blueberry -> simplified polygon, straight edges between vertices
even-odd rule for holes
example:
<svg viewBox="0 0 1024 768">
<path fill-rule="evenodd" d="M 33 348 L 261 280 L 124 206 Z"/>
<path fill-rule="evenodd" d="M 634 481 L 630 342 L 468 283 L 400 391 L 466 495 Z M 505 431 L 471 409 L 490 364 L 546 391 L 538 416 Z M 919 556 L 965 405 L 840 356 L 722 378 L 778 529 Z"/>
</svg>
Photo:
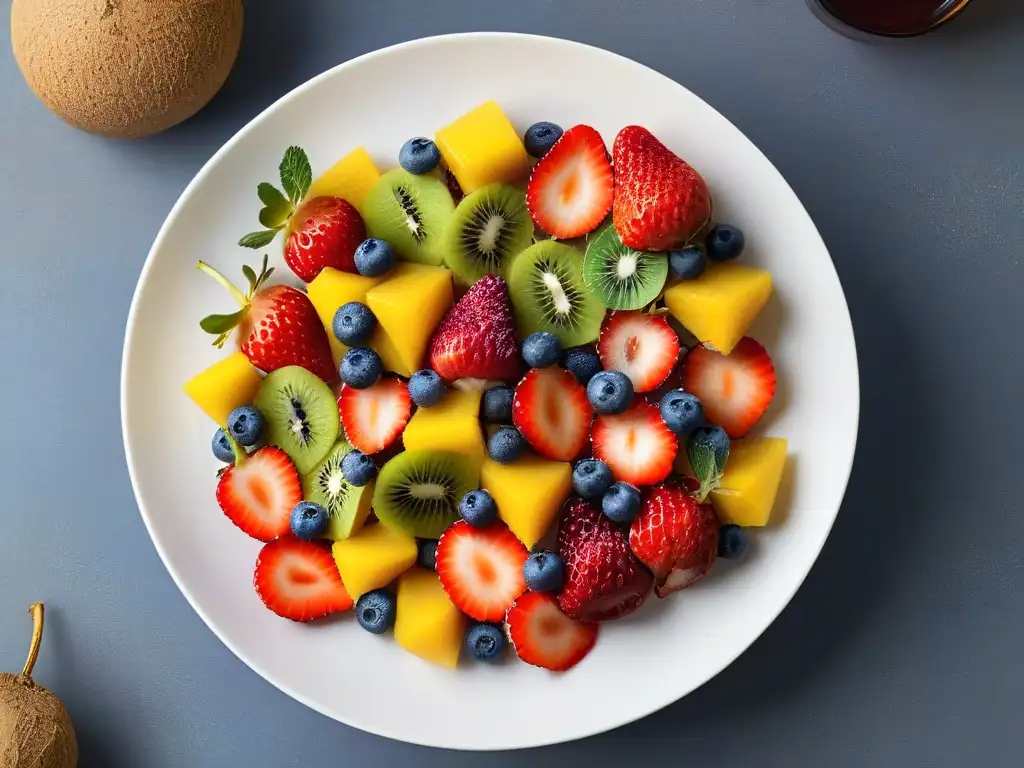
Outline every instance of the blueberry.
<svg viewBox="0 0 1024 768">
<path fill-rule="evenodd" d="M 358 450 L 352 450 L 343 457 L 341 465 L 342 473 L 346 481 L 353 486 L 360 487 L 364 486 L 372 480 L 377 474 L 377 468 L 372 458 Z"/>
<path fill-rule="evenodd" d="M 489 438 L 487 447 L 489 456 L 495 461 L 504 464 L 512 463 L 521 455 L 526 448 L 526 441 L 515 427 L 502 426 Z"/>
<path fill-rule="evenodd" d="M 587 394 L 589 401 L 596 412 L 600 414 L 618 414 L 623 412 L 630 406 L 634 392 L 631 380 L 624 374 L 618 371 L 601 371 L 593 376 L 587 386 Z"/>
<path fill-rule="evenodd" d="M 512 411 L 514 396 L 514 388 L 507 386 L 497 386 L 489 389 L 484 392 L 482 403 L 482 413 L 484 422 L 490 424 L 510 424 L 512 420 Z"/>
<path fill-rule="evenodd" d="M 388 242 L 377 238 L 369 238 L 361 243 L 357 248 L 354 255 L 354 259 L 357 272 L 361 275 L 371 277 L 382 276 L 392 269 L 397 260 L 396 252 Z"/>
<path fill-rule="evenodd" d="M 345 384 L 355 389 L 365 389 L 374 385 L 380 378 L 383 367 L 380 357 L 374 350 L 362 347 L 353 347 L 346 352 L 339 366 L 339 373 L 341 381 Z"/>
<path fill-rule="evenodd" d="M 672 390 L 661 399 L 659 408 L 663 420 L 670 430 L 677 434 L 688 434 L 704 423 L 704 413 L 700 401 L 695 395 L 679 390 Z"/>
<path fill-rule="evenodd" d="M 369 342 L 377 325 L 377 321 L 375 316 L 368 306 L 359 302 L 350 302 L 341 306 L 336 312 L 333 319 L 332 327 L 335 337 L 341 342 L 349 346 L 357 346 Z"/>
<path fill-rule="evenodd" d="M 708 258 L 715 261 L 724 261 L 737 258 L 743 251 L 745 244 L 745 235 L 738 227 L 726 224 L 718 224 L 710 231 L 705 240 L 705 245 Z"/>
<path fill-rule="evenodd" d="M 696 246 L 688 246 L 679 250 L 671 251 L 669 255 L 669 267 L 671 276 L 677 279 L 684 280 L 696 279 L 702 275 L 706 268 L 708 259 L 704 251 Z"/>
<path fill-rule="evenodd" d="M 498 513 L 496 504 L 488 491 L 484 490 L 474 490 L 465 494 L 459 504 L 459 512 L 463 519 L 472 526 L 481 528 L 488 526 L 497 519 Z"/>
<path fill-rule="evenodd" d="M 740 526 L 731 524 L 720 526 L 719 535 L 718 556 L 724 559 L 732 559 L 739 558 L 744 552 L 747 544 L 745 531 Z"/>
<path fill-rule="evenodd" d="M 435 143 L 430 139 L 422 137 L 409 139 L 402 147 L 399 154 L 399 163 L 407 172 L 418 175 L 429 173 L 439 164 L 441 158 L 439 150 Z"/>
<path fill-rule="evenodd" d="M 549 122 L 538 122 L 529 127 L 524 136 L 524 142 L 527 152 L 532 156 L 539 159 L 544 156 L 563 135 L 563 129 L 556 124 Z"/>
<path fill-rule="evenodd" d="M 523 573 L 526 584 L 529 589 L 539 592 L 556 592 L 562 588 L 565 578 L 565 569 L 563 561 L 559 555 L 549 550 L 538 550 L 531 554 L 525 562 L 523 568 Z"/>
<path fill-rule="evenodd" d="M 696 428 L 689 436 L 688 453 L 696 447 L 710 446 L 714 451 L 716 462 L 721 467 L 725 465 L 730 451 L 730 440 L 726 432 L 720 427 L 713 425 L 704 425 Z"/>
<path fill-rule="evenodd" d="M 593 377 L 603 369 L 599 356 L 591 348 L 583 347 L 578 347 L 566 351 L 563 357 L 562 366 L 574 375 L 581 384 L 586 386 Z"/>
<path fill-rule="evenodd" d="M 605 462 L 595 459 L 584 459 L 577 463 L 573 471 L 572 480 L 574 491 L 583 499 L 592 500 L 602 497 L 613 483 L 614 478 L 611 470 Z"/>
<path fill-rule="evenodd" d="M 328 512 L 322 505 L 308 501 L 304 501 L 297 504 L 291 512 L 290 521 L 291 530 L 294 535 L 302 540 L 309 541 L 322 537 L 328 528 Z"/>
<path fill-rule="evenodd" d="M 426 408 L 439 404 L 445 393 L 445 386 L 443 381 L 437 373 L 430 369 L 424 369 L 414 373 L 408 383 L 408 389 L 411 399 L 417 406 Z"/>
<path fill-rule="evenodd" d="M 265 421 L 261 412 L 253 406 L 240 406 L 232 411 L 228 417 L 227 423 L 232 435 L 242 446 L 253 447 L 258 443 L 265 425 Z"/>
<path fill-rule="evenodd" d="M 418 548 L 417 563 L 422 567 L 431 570 L 435 570 L 436 566 L 436 552 L 438 544 L 438 540 L 428 539 L 420 539 L 417 543 Z"/>
<path fill-rule="evenodd" d="M 212 445 L 213 454 L 219 460 L 229 464 L 233 464 L 235 460 L 235 455 L 224 429 L 218 429 L 213 436 Z"/>
<path fill-rule="evenodd" d="M 355 611 L 358 623 L 366 630 L 374 634 L 382 634 L 394 624 L 397 608 L 395 597 L 385 589 L 376 589 L 362 595 L 356 602 Z"/>
<path fill-rule="evenodd" d="M 490 623 L 477 623 L 470 626 L 466 633 L 465 640 L 466 649 L 471 653 L 473 657 L 481 661 L 490 662 L 497 660 L 505 650 L 507 643 L 506 637 L 501 627 Z"/>
<path fill-rule="evenodd" d="M 602 499 L 602 512 L 611 520 L 618 523 L 629 523 L 635 519 L 640 509 L 641 500 L 639 490 L 625 482 L 617 482 L 608 489 Z"/>
<path fill-rule="evenodd" d="M 522 344 L 522 356 L 527 365 L 531 368 L 543 368 L 552 366 L 557 364 L 562 354 L 562 348 L 560 343 L 554 335 L 548 332 L 537 332 L 526 337 Z"/>
</svg>

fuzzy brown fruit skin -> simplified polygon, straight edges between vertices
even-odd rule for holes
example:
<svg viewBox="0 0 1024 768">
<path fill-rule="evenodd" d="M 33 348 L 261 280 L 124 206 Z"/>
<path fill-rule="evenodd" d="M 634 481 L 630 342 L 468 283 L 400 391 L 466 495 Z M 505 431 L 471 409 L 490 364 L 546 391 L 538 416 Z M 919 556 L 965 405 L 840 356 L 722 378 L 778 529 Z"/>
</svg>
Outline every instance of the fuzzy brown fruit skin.
<svg viewBox="0 0 1024 768">
<path fill-rule="evenodd" d="M 71 125 L 96 134 L 121 138 L 134 138 L 160 132 L 194 115 L 215 95 L 225 81 L 237 56 L 243 27 L 242 0 L 13 0 L 10 18 L 14 56 L 29 86 L 45 105 Z"/>
<path fill-rule="evenodd" d="M 61 701 L 52 693 L 25 677 L 0 672 L 0 768 L 75 768 L 78 761 L 78 748 L 73 725 Z"/>
</svg>

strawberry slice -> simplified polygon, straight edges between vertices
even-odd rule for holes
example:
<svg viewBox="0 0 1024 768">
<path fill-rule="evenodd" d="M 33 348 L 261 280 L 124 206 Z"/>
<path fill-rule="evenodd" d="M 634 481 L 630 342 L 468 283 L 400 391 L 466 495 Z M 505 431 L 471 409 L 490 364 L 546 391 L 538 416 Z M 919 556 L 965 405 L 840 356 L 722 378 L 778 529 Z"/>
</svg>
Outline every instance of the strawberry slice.
<svg viewBox="0 0 1024 768">
<path fill-rule="evenodd" d="M 479 621 L 501 621 L 509 607 L 526 589 L 522 568 L 530 553 L 504 523 L 496 522 L 485 528 L 477 528 L 461 520 L 450 526 L 439 541 L 435 556 L 436 570 L 442 584 L 453 604 L 464 613 Z"/>
<path fill-rule="evenodd" d="M 566 239 L 581 236 L 593 230 L 605 219 L 613 204 L 613 172 L 605 145 L 599 133 L 592 126 L 578 125 L 567 130 L 533 170 L 526 192 L 526 205 L 535 224 L 555 238 Z"/>
<path fill-rule="evenodd" d="M 633 383 L 635 392 L 642 393 L 653 391 L 669 377 L 679 357 L 680 349 L 679 339 L 664 315 L 653 315 L 638 311 L 620 311 L 611 313 L 605 321 L 599 340 L 598 352 L 605 369 L 619 371 L 627 375 Z"/>
<path fill-rule="evenodd" d="M 389 376 L 381 379 L 377 384 L 365 389 L 359 389 L 343 386 L 338 401 L 341 424 L 348 440 L 354 447 L 367 454 L 377 453 L 390 445 L 400 436 L 411 416 L 412 404 L 406 383 L 396 377 Z"/>
<path fill-rule="evenodd" d="M 700 399 L 707 419 L 723 428 L 730 438 L 736 439 L 744 437 L 762 416 L 775 396 L 776 378 L 772 360 L 764 348 L 751 337 L 743 337 L 728 356 L 703 346 L 697 346 L 687 355 L 683 368 L 683 388 Z"/>
<path fill-rule="evenodd" d="M 551 367 L 529 371 L 516 388 L 513 404 L 513 423 L 539 455 L 557 461 L 570 461 L 577 457 L 585 448 L 593 414 L 585 389 L 572 374 L 561 368 Z"/>
<path fill-rule="evenodd" d="M 263 546 L 257 560 L 254 575 L 254 586 L 257 593 L 270 610 L 282 617 L 300 622 L 306 622 L 352 608 L 353 602 L 342 581 L 329 546 L 322 542 L 306 542 L 288 534 Z"/>
<path fill-rule="evenodd" d="M 506 619 L 510 638 L 518 656 L 526 663 L 554 671 L 565 671 L 579 663 L 590 651 L 596 642 L 599 625 L 575 620 L 562 613 L 554 596 L 548 593 L 536 592 L 527 592 L 517 599 L 508 612 Z"/>
<path fill-rule="evenodd" d="M 228 518 L 245 533 L 258 540 L 267 542 L 290 532 L 290 517 L 292 510 L 302 499 L 301 485 L 295 465 L 285 452 L 275 447 L 267 446 L 244 458 L 236 459 L 236 464 L 228 467 L 222 473 L 216 489 L 217 502 Z"/>
<path fill-rule="evenodd" d="M 616 415 L 601 415 L 596 418 L 592 432 L 593 456 L 608 463 L 616 479 L 637 486 L 652 485 L 664 481 L 671 472 L 678 449 L 676 437 L 667 427 L 661 417 L 658 407 L 638 398 L 624 413 Z"/>
</svg>

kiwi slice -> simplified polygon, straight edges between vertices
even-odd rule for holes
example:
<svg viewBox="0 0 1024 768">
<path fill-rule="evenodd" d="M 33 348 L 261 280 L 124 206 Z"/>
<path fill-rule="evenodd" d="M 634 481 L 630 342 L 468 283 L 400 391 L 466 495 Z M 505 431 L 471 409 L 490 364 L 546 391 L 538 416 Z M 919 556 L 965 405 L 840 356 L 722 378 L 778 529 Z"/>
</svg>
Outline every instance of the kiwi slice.
<svg viewBox="0 0 1024 768">
<path fill-rule="evenodd" d="M 536 332 L 546 331 L 556 336 L 565 348 L 582 345 L 595 341 L 598 337 L 605 309 L 586 287 L 582 278 L 582 254 L 575 248 L 555 241 L 545 240 L 531 246 L 515 257 L 509 271 L 509 288 L 520 333 L 524 336 Z"/>
<path fill-rule="evenodd" d="M 300 366 L 288 366 L 269 373 L 262 382 L 255 399 L 255 405 L 265 417 L 267 426 L 266 436 L 267 442 L 285 451 L 293 461 L 300 476 L 309 472 L 326 456 L 337 439 L 339 432 L 339 415 L 336 401 L 330 388 L 318 377 Z"/>
<path fill-rule="evenodd" d="M 329 521 L 326 537 L 335 541 L 347 539 L 362 527 L 370 512 L 373 488 L 373 482 L 361 487 L 353 486 L 345 480 L 341 466 L 342 458 L 354 449 L 344 438 L 340 438 L 324 459 L 310 472 L 302 476 L 303 499 L 321 504 L 328 511 Z"/>
<path fill-rule="evenodd" d="M 438 539 L 450 525 L 459 518 L 458 506 L 463 496 L 479 486 L 479 464 L 470 457 L 454 453 L 438 451 L 405 451 L 385 463 L 378 476 L 373 496 L 374 511 L 381 523 L 395 530 L 417 538 Z"/>
<path fill-rule="evenodd" d="M 442 237 L 455 210 L 454 202 L 445 183 L 434 176 L 416 176 L 399 168 L 384 174 L 367 194 L 361 207 L 369 235 L 389 242 L 405 260 L 432 265 L 441 265 L 443 252 Z"/>
<path fill-rule="evenodd" d="M 444 260 L 462 284 L 471 285 L 489 273 L 505 278 L 512 258 L 532 244 L 534 226 L 525 204 L 525 194 L 520 190 L 500 184 L 492 184 L 470 194 L 460 202 L 444 236 Z"/>
<path fill-rule="evenodd" d="M 613 224 L 608 224 L 589 241 L 583 263 L 583 280 L 588 289 L 607 307 L 614 310 L 634 310 L 643 308 L 652 302 L 660 295 L 668 276 L 668 254 L 635 250 L 623 244 Z"/>
</svg>

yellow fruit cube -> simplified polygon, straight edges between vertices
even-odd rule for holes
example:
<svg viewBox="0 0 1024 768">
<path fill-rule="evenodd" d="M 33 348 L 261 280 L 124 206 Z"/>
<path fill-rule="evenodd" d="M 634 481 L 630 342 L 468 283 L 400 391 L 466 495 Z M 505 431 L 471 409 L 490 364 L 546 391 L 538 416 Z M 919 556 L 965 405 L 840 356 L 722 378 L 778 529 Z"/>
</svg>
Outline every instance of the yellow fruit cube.
<svg viewBox="0 0 1024 768">
<path fill-rule="evenodd" d="M 764 526 L 768 523 L 786 463 L 787 455 L 787 440 L 780 438 L 747 438 L 733 443 L 719 487 L 711 493 L 711 500 L 721 521 L 747 527 Z"/>
<path fill-rule="evenodd" d="M 337 339 L 333 331 L 333 319 L 338 307 L 350 302 L 365 302 L 366 293 L 372 288 L 383 281 L 385 277 L 367 277 L 327 267 L 307 286 L 307 293 L 327 331 L 336 366 L 348 348 Z"/>
<path fill-rule="evenodd" d="M 421 568 L 414 568 L 403 574 L 399 579 L 397 594 L 397 613 L 394 635 L 397 642 L 404 649 L 426 660 L 448 668 L 454 668 L 457 664 L 466 628 L 466 620 L 462 613 L 453 605 L 435 573 Z"/>
<path fill-rule="evenodd" d="M 415 539 L 396 532 L 380 524 L 373 524 L 365 527 L 348 539 L 334 542 L 332 552 L 347 590 L 354 600 L 369 591 L 386 586 L 415 563 L 417 556 L 417 545 Z"/>
<path fill-rule="evenodd" d="M 724 354 L 729 354 L 748 329 L 772 294 L 772 279 L 767 271 L 739 264 L 711 262 L 702 277 L 681 282 L 664 291 L 664 301 L 671 313 L 700 341 L 709 344 Z"/>
<path fill-rule="evenodd" d="M 216 363 L 194 377 L 185 384 L 184 390 L 197 405 L 219 425 L 225 426 L 228 417 L 235 408 L 252 403 L 260 386 L 262 380 L 258 371 L 241 352 L 237 352 Z"/>
<path fill-rule="evenodd" d="M 479 416 L 482 391 L 467 391 L 451 390 L 446 393 L 443 400 L 433 407 L 418 409 L 407 425 L 402 437 L 406 450 L 446 451 L 476 457 L 482 460 L 485 454 L 485 446 Z"/>
<path fill-rule="evenodd" d="M 385 371 L 390 371 L 406 377 L 411 376 L 414 371 L 409 369 L 397 347 L 383 328 L 379 324 L 371 341 L 371 346 L 380 356 Z"/>
<path fill-rule="evenodd" d="M 384 350 L 377 348 L 387 369 L 407 377 L 422 367 L 429 342 L 434 330 L 453 303 L 453 293 L 451 273 L 447 268 L 410 263 L 400 263 L 390 272 L 384 281 L 367 292 L 366 303 L 374 313 L 381 329 L 387 336 Z"/>
<path fill-rule="evenodd" d="M 556 462 L 533 456 L 526 456 L 510 464 L 504 465 L 489 459 L 484 461 L 481 471 L 481 486 L 489 492 L 496 502 L 500 517 L 527 548 L 531 548 L 543 537 L 554 521 L 560 508 L 572 492 L 572 467 L 570 463 Z"/>
<path fill-rule="evenodd" d="M 363 147 L 358 147 L 339 161 L 314 181 L 307 195 L 307 199 L 319 196 L 331 196 L 345 199 L 359 210 L 367 193 L 380 178 L 380 174 L 372 159 Z"/>
<path fill-rule="evenodd" d="M 529 174 L 530 159 L 519 135 L 500 107 L 494 101 L 488 101 L 436 133 L 435 141 L 445 162 L 467 195 L 476 190 L 493 183 L 514 183 Z"/>
</svg>

